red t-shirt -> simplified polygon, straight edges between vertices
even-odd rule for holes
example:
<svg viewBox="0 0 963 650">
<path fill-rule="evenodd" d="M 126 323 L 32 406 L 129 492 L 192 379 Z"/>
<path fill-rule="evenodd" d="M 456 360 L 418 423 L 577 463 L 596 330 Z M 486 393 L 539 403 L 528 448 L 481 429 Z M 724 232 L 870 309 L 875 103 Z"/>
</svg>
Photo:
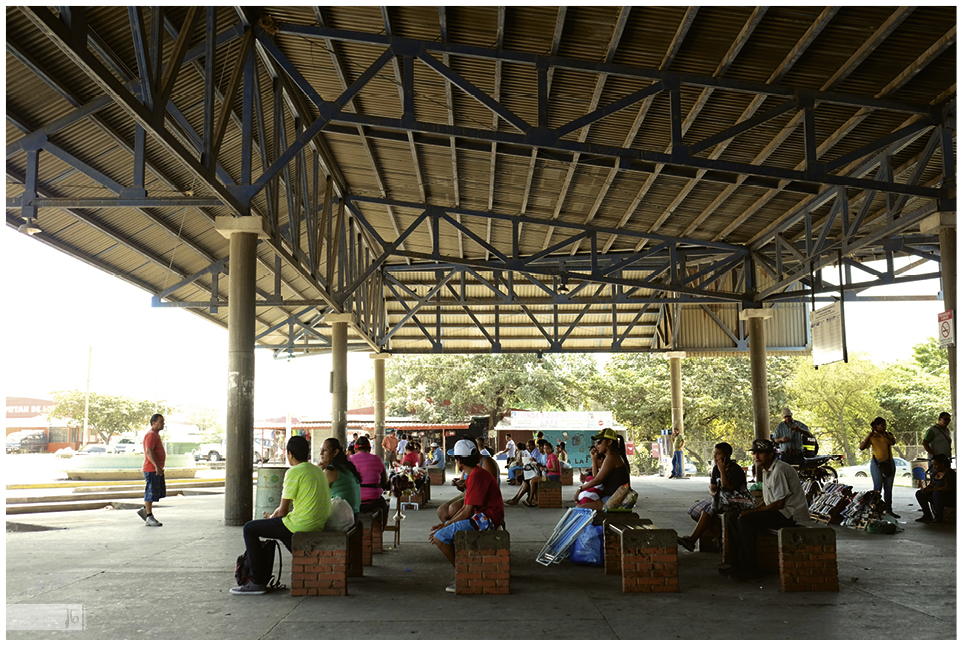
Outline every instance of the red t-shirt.
<svg viewBox="0 0 963 650">
<path fill-rule="evenodd" d="M 466 482 L 466 487 L 464 503 L 474 507 L 476 512 L 481 511 L 490 519 L 493 528 L 500 526 L 504 519 L 504 505 L 501 493 L 493 476 L 479 465 L 469 473 Z"/>
<path fill-rule="evenodd" d="M 146 454 L 146 451 L 149 447 L 152 451 L 154 456 L 163 470 L 166 459 L 166 452 L 162 441 L 159 434 L 150 429 L 144 437 L 143 445 L 145 450 L 145 456 L 142 470 L 146 472 L 156 472 L 157 470 L 153 464 L 149 460 Z"/>
</svg>

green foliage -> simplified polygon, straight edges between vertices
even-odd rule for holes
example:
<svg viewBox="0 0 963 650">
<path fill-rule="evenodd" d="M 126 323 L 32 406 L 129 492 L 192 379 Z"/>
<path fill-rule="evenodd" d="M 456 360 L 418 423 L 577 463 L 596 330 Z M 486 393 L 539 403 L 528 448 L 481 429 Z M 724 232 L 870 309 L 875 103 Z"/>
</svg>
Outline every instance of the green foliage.
<svg viewBox="0 0 963 650">
<path fill-rule="evenodd" d="M 480 408 L 492 425 L 510 408 L 534 410 L 582 410 L 588 407 L 590 394 L 581 387 L 590 385 L 593 375 L 597 373 L 594 359 L 587 355 L 547 355 L 540 364 L 534 354 L 496 354 L 492 355 L 424 355 L 395 357 L 386 364 L 386 405 L 389 413 L 395 415 L 415 415 L 423 422 L 449 422 L 462 421 Z"/>
<path fill-rule="evenodd" d="M 186 421 L 197 426 L 200 431 L 206 434 L 204 437 L 205 442 L 211 442 L 218 441 L 222 438 L 226 431 L 225 418 L 219 413 L 217 409 L 195 405 L 191 405 L 185 409 L 181 413 Z"/>
<path fill-rule="evenodd" d="M 792 384 L 796 394 L 794 411 L 794 417 L 808 425 L 811 431 L 819 437 L 821 453 L 830 452 L 843 453 L 847 465 L 856 464 L 856 453 L 859 443 L 870 430 L 869 423 L 879 415 L 890 421 L 891 414 L 881 406 L 877 397 L 877 388 L 883 378 L 879 370 L 867 357 L 860 355 L 851 355 L 848 363 L 839 362 L 814 368 L 810 357 L 800 359 Z"/>
<path fill-rule="evenodd" d="M 890 413 L 892 417 L 887 417 L 889 430 L 896 435 L 898 445 L 916 445 L 923 432 L 935 422 L 939 411 L 948 410 L 950 394 L 948 373 L 932 374 L 916 365 L 897 363 L 884 367 L 881 371 L 881 380 L 876 390 L 876 397 L 881 407 Z"/>
<path fill-rule="evenodd" d="M 925 372 L 933 376 L 948 376 L 948 354 L 947 349 L 941 348 L 937 340 L 933 337 L 929 337 L 925 342 L 918 344 L 913 347 L 913 357 L 916 364 Z"/>
<path fill-rule="evenodd" d="M 92 428 L 105 444 L 109 443 L 109 437 L 148 428 L 151 415 L 164 412 L 167 407 L 164 402 L 140 401 L 123 396 L 90 393 L 89 400 L 88 426 Z M 85 392 L 80 390 L 54 391 L 53 396 L 56 406 L 48 415 L 48 420 L 59 419 L 67 421 L 71 426 L 83 426 L 85 405 Z"/>
</svg>

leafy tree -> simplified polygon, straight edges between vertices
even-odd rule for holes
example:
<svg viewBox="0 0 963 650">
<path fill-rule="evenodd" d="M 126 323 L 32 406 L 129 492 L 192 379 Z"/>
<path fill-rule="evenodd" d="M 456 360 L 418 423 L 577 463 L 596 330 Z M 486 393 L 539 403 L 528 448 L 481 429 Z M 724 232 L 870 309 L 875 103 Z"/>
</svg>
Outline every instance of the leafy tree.
<svg viewBox="0 0 963 650">
<path fill-rule="evenodd" d="M 582 387 L 588 385 L 592 376 L 597 372 L 594 359 L 587 355 L 551 355 L 540 362 L 534 354 L 488 354 L 484 355 L 424 355 L 395 357 L 386 364 L 386 403 L 388 412 L 397 415 L 414 414 L 424 422 L 462 421 L 471 413 L 488 414 L 490 427 L 510 408 L 536 410 L 582 410 L 589 405 L 590 394 Z"/>
<path fill-rule="evenodd" d="M 195 405 L 191 405 L 181 412 L 186 421 L 196 426 L 200 431 L 206 433 L 212 440 L 220 440 L 224 435 L 226 430 L 224 418 L 217 409 Z"/>
<path fill-rule="evenodd" d="M 948 354 L 947 349 L 941 348 L 937 340 L 933 337 L 929 337 L 925 342 L 918 344 L 913 347 L 913 356 L 915 363 L 927 373 L 934 376 L 948 376 Z"/>
<path fill-rule="evenodd" d="M 151 416 L 156 413 L 163 413 L 167 408 L 165 402 L 139 401 L 123 396 L 90 393 L 89 400 L 88 426 L 92 428 L 104 444 L 108 444 L 112 436 L 147 428 Z M 85 392 L 80 390 L 55 391 L 53 395 L 56 405 L 47 416 L 48 420 L 59 419 L 67 421 L 71 426 L 83 426 L 85 406 Z"/>
<path fill-rule="evenodd" d="M 830 435 L 836 452 L 844 454 L 847 465 L 856 464 L 856 451 L 859 441 L 870 431 L 869 423 L 879 415 L 890 420 L 891 414 L 881 406 L 877 397 L 877 389 L 882 379 L 882 373 L 865 355 L 851 355 L 848 363 L 835 363 L 814 368 L 810 357 L 800 359 L 792 385 L 796 393 L 794 416 L 808 425 L 818 437 L 821 431 Z M 824 437 L 820 439 L 821 450 L 826 449 L 826 441 Z"/>
<path fill-rule="evenodd" d="M 891 417 L 887 416 L 889 431 L 893 432 L 897 439 L 897 445 L 902 445 L 904 456 L 906 452 L 905 446 L 918 445 L 923 432 L 935 422 L 937 413 L 945 409 L 950 400 L 950 394 L 948 373 L 933 374 L 915 364 L 896 363 L 889 365 L 882 369 L 880 382 L 876 389 L 876 397 L 881 407 L 890 413 Z"/>
</svg>

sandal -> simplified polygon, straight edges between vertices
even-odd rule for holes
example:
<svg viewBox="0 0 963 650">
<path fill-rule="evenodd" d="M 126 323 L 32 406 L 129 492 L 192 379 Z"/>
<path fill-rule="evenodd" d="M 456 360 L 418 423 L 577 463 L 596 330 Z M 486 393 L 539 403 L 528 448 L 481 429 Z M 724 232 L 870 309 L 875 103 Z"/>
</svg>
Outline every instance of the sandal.
<svg viewBox="0 0 963 650">
<path fill-rule="evenodd" d="M 529 501 L 525 501 L 524 504 L 529 507 L 536 508 L 534 507 L 538 507 L 537 504 L 532 503 Z"/>
<path fill-rule="evenodd" d="M 678 537 L 678 544 L 684 547 L 688 552 L 694 552 L 695 548 L 695 541 L 691 537 L 687 536 Z"/>
</svg>

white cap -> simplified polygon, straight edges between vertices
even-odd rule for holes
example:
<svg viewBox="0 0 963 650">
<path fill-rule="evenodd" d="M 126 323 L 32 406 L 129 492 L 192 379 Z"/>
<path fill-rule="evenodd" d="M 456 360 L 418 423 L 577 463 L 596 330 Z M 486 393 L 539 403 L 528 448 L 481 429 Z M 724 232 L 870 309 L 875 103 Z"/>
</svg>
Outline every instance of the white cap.
<svg viewBox="0 0 963 650">
<path fill-rule="evenodd" d="M 486 449 L 482 449 L 480 453 L 481 456 L 491 456 L 491 453 Z"/>
<path fill-rule="evenodd" d="M 437 442 L 432 442 L 430 445 L 431 448 L 436 448 L 439 446 Z"/>
<path fill-rule="evenodd" d="M 462 439 L 457 441 L 452 449 L 448 450 L 448 455 L 454 456 L 467 457 L 472 455 L 472 451 L 477 451 L 477 445 L 471 440 Z"/>
<path fill-rule="evenodd" d="M 792 414 L 791 410 L 787 407 L 786 407 L 782 409 L 782 416 L 784 417 L 789 416 L 791 418 Z"/>
</svg>

